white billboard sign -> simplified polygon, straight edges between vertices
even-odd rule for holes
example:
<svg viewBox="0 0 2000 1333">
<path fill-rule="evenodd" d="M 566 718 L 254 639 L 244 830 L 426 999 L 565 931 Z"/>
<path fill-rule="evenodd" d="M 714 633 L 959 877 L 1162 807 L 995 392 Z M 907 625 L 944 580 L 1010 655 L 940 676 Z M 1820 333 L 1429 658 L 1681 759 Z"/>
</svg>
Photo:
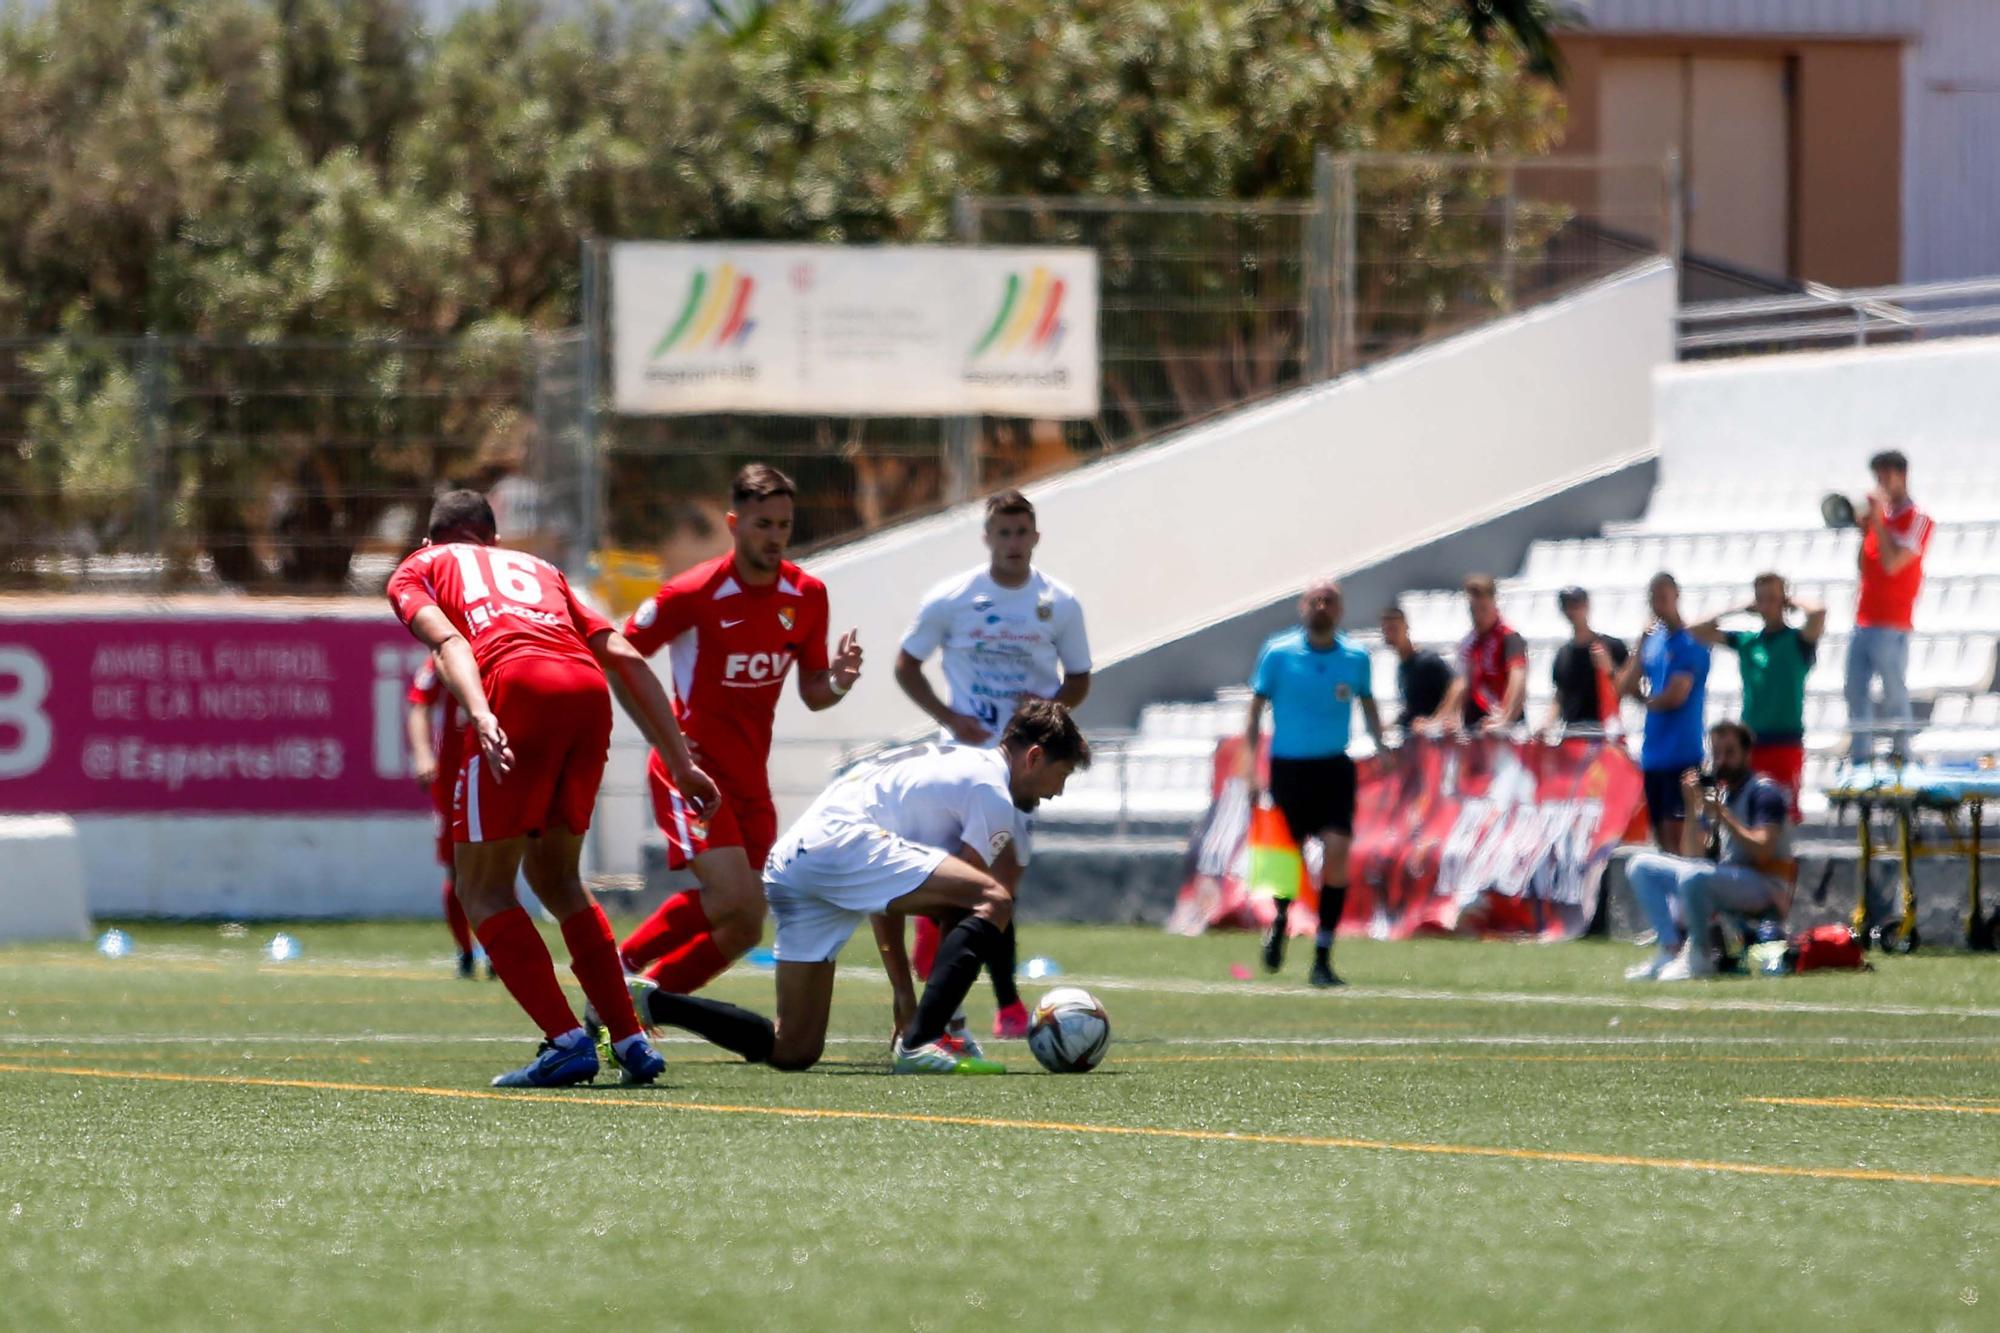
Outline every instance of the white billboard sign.
<svg viewBox="0 0 2000 1333">
<path fill-rule="evenodd" d="M 890 416 L 1004 415 L 1054 419 L 1091 418 L 1098 411 L 1097 256 L 1088 249 L 621 242 L 611 252 L 611 317 L 614 407 L 626 415 L 732 412 Z"/>
</svg>

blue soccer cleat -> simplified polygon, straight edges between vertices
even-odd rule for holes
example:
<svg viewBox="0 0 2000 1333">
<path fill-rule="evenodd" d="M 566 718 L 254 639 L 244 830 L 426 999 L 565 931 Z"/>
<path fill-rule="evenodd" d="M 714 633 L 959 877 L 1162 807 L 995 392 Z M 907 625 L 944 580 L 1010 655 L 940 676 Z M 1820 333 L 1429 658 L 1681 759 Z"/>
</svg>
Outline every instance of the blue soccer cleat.
<svg viewBox="0 0 2000 1333">
<path fill-rule="evenodd" d="M 623 1055 L 613 1051 L 613 1058 L 620 1069 L 619 1086 L 639 1086 L 652 1084 L 666 1070 L 666 1061 L 645 1037 L 642 1033 Z"/>
<path fill-rule="evenodd" d="M 596 1048 L 586 1036 L 566 1043 L 542 1041 L 535 1059 L 524 1067 L 501 1074 L 492 1080 L 492 1087 L 558 1088 L 593 1081 L 601 1068 Z"/>
</svg>

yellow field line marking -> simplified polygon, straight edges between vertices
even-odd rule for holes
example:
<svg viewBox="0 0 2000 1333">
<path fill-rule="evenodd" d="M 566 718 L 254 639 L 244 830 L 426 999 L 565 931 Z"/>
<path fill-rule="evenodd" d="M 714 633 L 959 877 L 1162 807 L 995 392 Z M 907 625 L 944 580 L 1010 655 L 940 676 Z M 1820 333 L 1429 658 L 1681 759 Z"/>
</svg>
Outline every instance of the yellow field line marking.
<svg viewBox="0 0 2000 1333">
<path fill-rule="evenodd" d="M 1319 1148 L 1591 1166 L 1605 1166 L 1802 1179 L 1955 1186 L 2000 1189 L 2000 1177 L 1649 1157 L 1464 1144 L 1433 1143 L 1098 1124 L 900 1112 L 697 1103 L 631 1097 L 477 1090 L 296 1079 L 280 1079 L 0 1063 L 1 1072 L 137 1081 L 413 1095 L 456 1100 L 551 1103 L 573 1107 L 617 1105 L 720 1115 L 747 1115 L 806 1120 L 829 1120 L 1052 1132 L 1082 1135 Z"/>
<path fill-rule="evenodd" d="M 1745 1100 L 1766 1105 L 1843 1109 L 1858 1109 L 1969 1114 L 2000 1114 L 2000 1105 L 1978 1105 L 1940 1098 L 1926 1099 L 1837 1097 L 1820 1098 L 1800 1097 L 1753 1097 Z"/>
<path fill-rule="evenodd" d="M 1569 1055 L 1501 1053 L 1438 1054 L 1412 1051 L 1403 1053 L 1246 1053 L 1157 1056 L 1120 1055 L 1118 1064 L 1236 1063 L 1240 1062 L 1285 1063 L 1433 1062 L 1438 1063 L 1483 1062 L 1550 1063 L 1802 1063 L 1853 1064 L 1937 1062 L 2000 1062 L 2000 1053 L 1847 1055 L 1736 1055 L 1698 1052 L 1636 1051 L 1628 1054 L 1598 1053 Z"/>
</svg>

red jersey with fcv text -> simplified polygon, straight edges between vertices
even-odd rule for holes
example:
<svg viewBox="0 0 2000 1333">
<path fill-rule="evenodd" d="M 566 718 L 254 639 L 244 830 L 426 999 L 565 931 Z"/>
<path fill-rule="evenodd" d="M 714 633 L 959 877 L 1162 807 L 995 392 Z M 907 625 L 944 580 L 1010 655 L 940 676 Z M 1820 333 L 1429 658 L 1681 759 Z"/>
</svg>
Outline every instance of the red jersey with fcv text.
<svg viewBox="0 0 2000 1333">
<path fill-rule="evenodd" d="M 828 668 L 828 603 L 825 585 L 790 562 L 781 562 L 775 582 L 762 586 L 746 584 L 737 577 L 733 553 L 698 565 L 669 581 L 633 614 L 623 632 L 647 656 L 664 646 L 669 648 L 680 728 L 700 753 L 701 765 L 731 798 L 769 800 L 768 762 L 775 709 L 792 666 L 814 673 Z"/>
<path fill-rule="evenodd" d="M 419 548 L 398 567 L 386 587 L 390 603 L 406 627 L 424 606 L 436 606 L 470 643 L 483 680 L 489 682 L 502 664 L 532 658 L 573 663 L 602 678 L 602 673 L 586 642 L 593 633 L 612 628 L 607 620 L 578 601 L 562 573 L 549 563 L 525 552 L 469 543 L 450 543 Z"/>
</svg>

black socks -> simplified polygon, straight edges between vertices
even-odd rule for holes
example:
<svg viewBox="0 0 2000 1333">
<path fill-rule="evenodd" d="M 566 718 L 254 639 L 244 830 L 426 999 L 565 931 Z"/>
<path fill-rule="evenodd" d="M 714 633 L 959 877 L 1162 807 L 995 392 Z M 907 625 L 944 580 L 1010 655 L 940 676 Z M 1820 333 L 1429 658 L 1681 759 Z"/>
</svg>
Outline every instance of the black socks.
<svg viewBox="0 0 2000 1333">
<path fill-rule="evenodd" d="M 1329 957 L 1343 911 L 1347 893 L 1346 885 L 1335 887 L 1322 885 L 1320 889 L 1319 908 L 1319 926 L 1316 938 L 1315 958 L 1325 962 Z"/>
<path fill-rule="evenodd" d="M 1015 927 L 1011 918 L 988 962 L 987 967 L 997 1006 L 1003 1009 L 1020 1003 L 1020 996 L 1016 985 L 1017 947 Z"/>
<path fill-rule="evenodd" d="M 685 1029 L 754 1063 L 767 1063 L 774 1047 L 775 1027 L 771 1021 L 747 1009 L 716 1000 L 654 990 L 647 997 L 642 1018 L 649 1024 L 663 1024 Z"/>
<path fill-rule="evenodd" d="M 902 1039 L 905 1050 L 937 1041 L 975 983 L 981 966 L 991 959 L 1002 944 L 1005 933 L 983 917 L 968 915 L 946 932 L 940 942 L 926 986 L 918 1002 L 916 1012 Z"/>
</svg>

